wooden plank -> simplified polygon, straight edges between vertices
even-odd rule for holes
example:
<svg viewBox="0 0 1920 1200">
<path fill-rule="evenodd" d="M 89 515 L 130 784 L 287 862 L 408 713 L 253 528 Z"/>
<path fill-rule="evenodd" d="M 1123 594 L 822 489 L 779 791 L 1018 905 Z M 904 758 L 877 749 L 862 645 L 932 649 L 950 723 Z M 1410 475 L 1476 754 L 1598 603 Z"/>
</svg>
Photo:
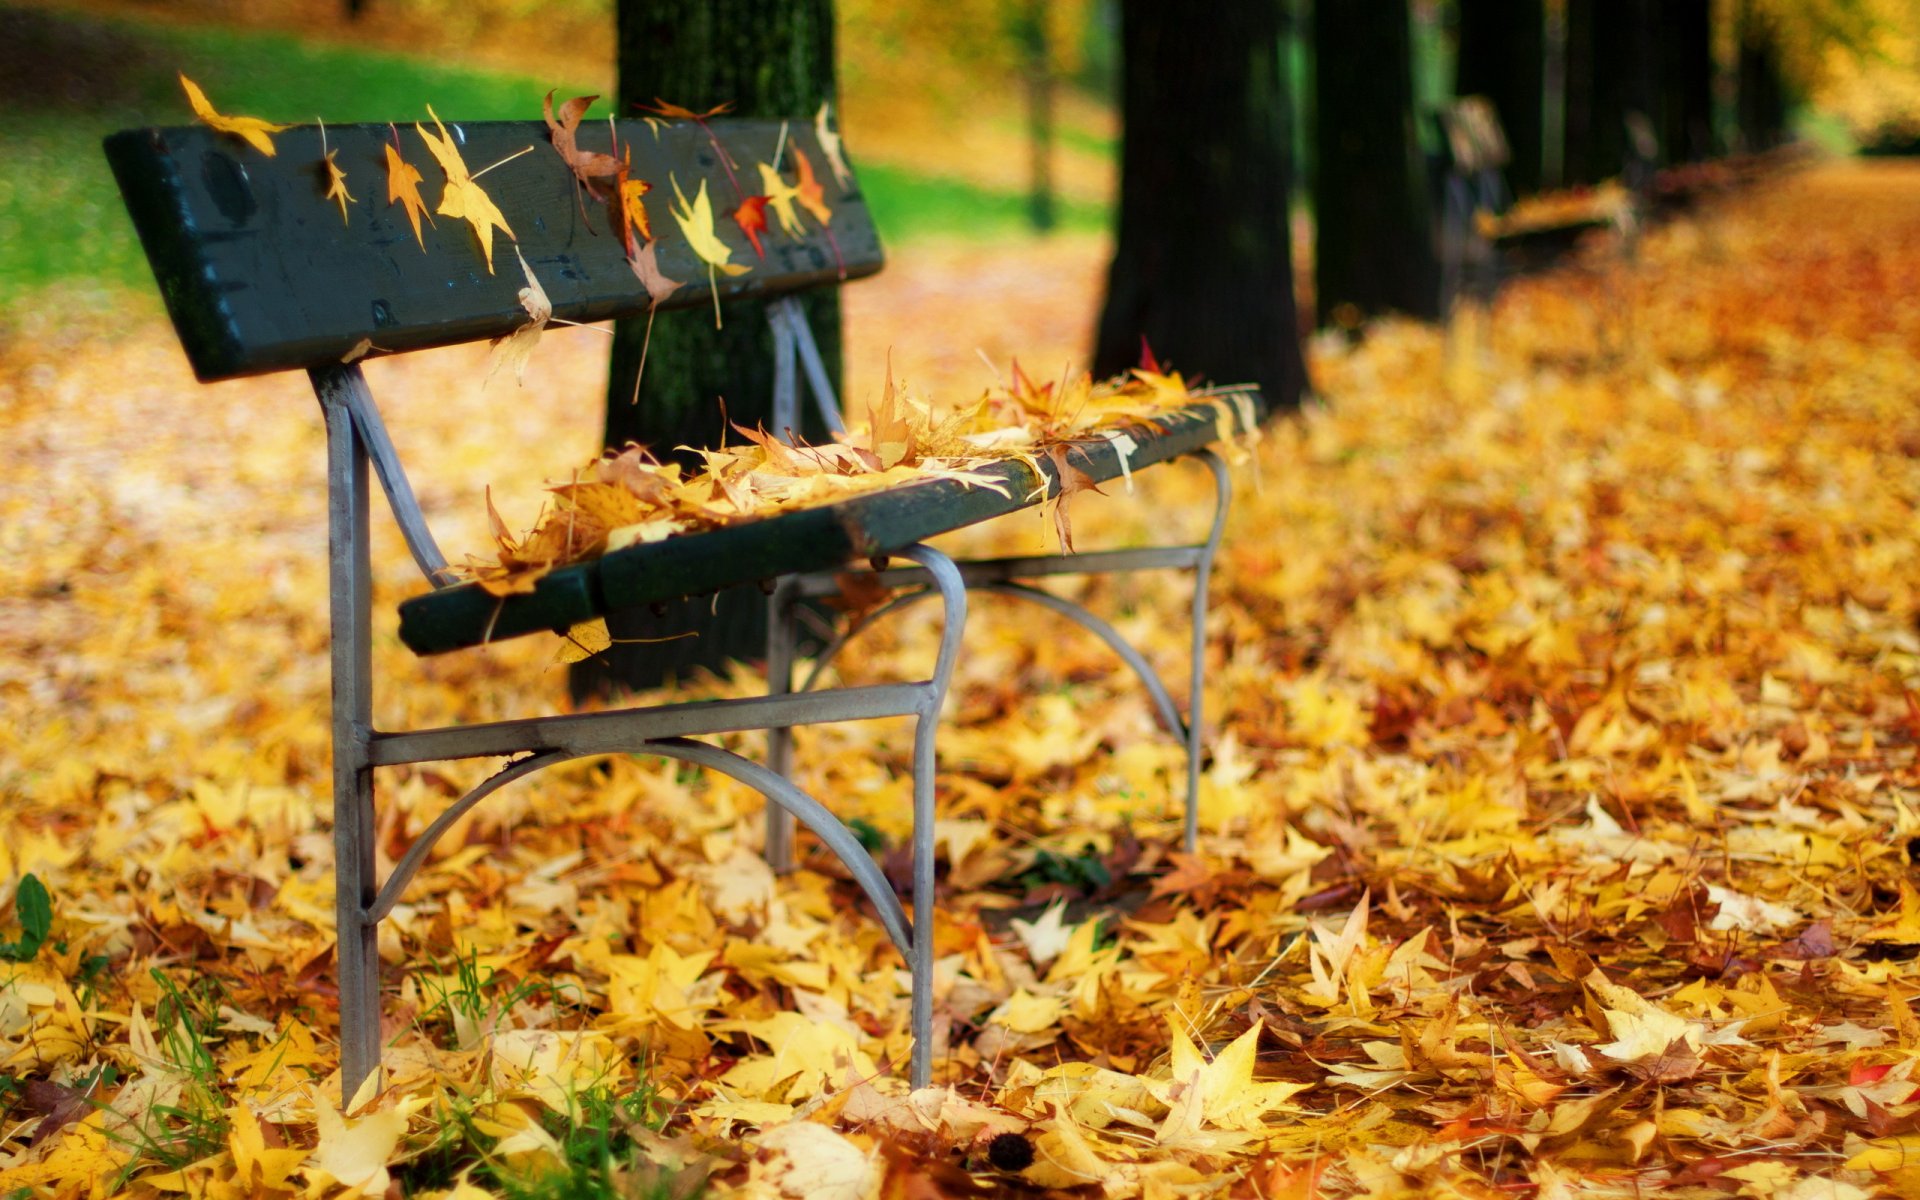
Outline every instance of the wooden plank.
<svg viewBox="0 0 1920 1200">
<path fill-rule="evenodd" d="M 400 604 L 400 639 L 418 654 L 436 654 L 543 629 L 562 630 L 587 616 L 775 577 L 788 572 L 822 569 L 896 552 L 909 544 L 1040 503 L 1039 483 L 1024 464 L 996 463 L 986 473 L 1004 482 L 1010 495 L 945 480 L 925 480 L 759 521 L 632 547 L 550 574 L 532 594 L 495 598 L 474 584 L 443 588 Z M 1225 433 L 1245 432 L 1266 416 L 1264 400 L 1250 392 L 1244 404 L 1198 405 L 1167 414 L 1154 430 L 1136 424 L 1122 430 L 1137 446 L 1128 459 L 1133 471 L 1206 447 Z M 1069 463 L 1101 483 L 1123 475 L 1120 452 L 1112 439 L 1090 439 L 1069 449 Z M 1046 496 L 1058 494 L 1058 472 L 1050 459 L 1042 458 Z M 598 606 L 583 616 L 582 603 Z"/>
<path fill-rule="evenodd" d="M 355 199 L 344 218 L 326 193 L 320 129 L 306 125 L 275 135 L 277 154 L 269 158 L 238 139 L 200 126 L 129 130 L 108 136 L 104 146 L 189 359 L 203 381 L 338 362 L 364 339 L 384 353 L 500 337 L 528 320 L 516 294 L 527 285 L 509 238 L 495 231 L 491 274 L 471 225 L 440 215 L 418 243 L 401 206 L 388 204 L 385 148 L 397 135 L 402 156 L 422 173 L 421 195 L 431 209 L 438 206 L 445 175 L 410 124 L 328 126 L 325 137 Z M 882 266 L 882 250 L 856 180 L 841 187 L 809 121 L 719 120 L 712 122 L 746 196 L 762 191 L 759 163 L 778 165 L 789 184 L 795 179 L 794 146 L 809 160 L 831 214 L 830 232 L 803 209 L 796 213 L 806 236 L 787 237 L 771 209 L 761 257 L 729 214 L 742 200 L 706 133 L 691 122 L 620 121 L 619 143 L 632 151 L 632 177 L 653 185 L 646 198 L 661 271 L 684 284 L 663 307 L 712 305 L 711 276 L 670 214 L 676 181 L 690 202 L 705 184 L 717 234 L 747 274 L 716 277 L 721 298 L 774 295 L 872 274 Z M 517 245 L 563 320 L 594 321 L 645 311 L 650 299 L 625 257 L 604 205 L 588 203 L 583 217 L 572 173 L 551 145 L 543 122 L 447 124 L 472 173 L 531 147 L 478 179 L 519 239 Z M 580 147 L 607 152 L 612 139 L 605 120 L 582 125 Z"/>
</svg>

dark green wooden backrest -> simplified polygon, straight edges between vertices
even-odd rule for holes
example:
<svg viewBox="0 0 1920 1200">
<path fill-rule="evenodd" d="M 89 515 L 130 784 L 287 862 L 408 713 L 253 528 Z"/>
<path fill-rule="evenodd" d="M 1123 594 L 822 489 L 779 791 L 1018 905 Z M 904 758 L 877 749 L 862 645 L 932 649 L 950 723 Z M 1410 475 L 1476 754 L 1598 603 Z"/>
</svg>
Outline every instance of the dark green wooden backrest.
<svg viewBox="0 0 1920 1200">
<path fill-rule="evenodd" d="M 235 136 L 198 126 L 127 130 L 106 138 L 105 149 L 189 359 L 203 381 L 340 362 L 366 341 L 380 354 L 500 337 L 529 321 L 517 295 L 527 284 L 510 239 L 495 231 L 491 274 L 469 223 L 437 214 L 421 248 L 402 206 L 389 203 L 385 146 L 394 143 L 424 178 L 419 190 L 431 214 L 439 203 L 446 177 L 410 121 L 393 125 L 327 126 L 324 136 L 355 200 L 345 214 L 327 198 L 321 129 L 307 125 L 276 134 L 271 158 Z M 716 276 L 720 298 L 775 295 L 871 274 L 883 264 L 879 242 L 856 180 L 838 178 L 810 120 L 718 119 L 708 125 L 732 158 L 735 187 L 707 131 L 691 121 L 620 121 L 617 138 L 632 155 L 631 177 L 652 185 L 646 197 L 659 269 L 684 284 L 661 307 L 712 306 L 711 276 L 672 217 L 675 181 L 689 202 L 705 183 L 717 234 L 748 273 Z M 645 312 L 652 300 L 628 261 L 605 206 L 582 196 L 542 122 L 449 123 L 445 125 L 473 174 L 528 147 L 533 149 L 478 177 L 516 236 L 517 244 L 562 320 L 593 321 Z M 804 237 L 789 237 L 769 210 L 763 258 L 729 215 L 743 196 L 761 193 L 760 162 L 794 180 L 798 146 L 822 186 L 830 223 L 799 211 Z M 580 148 L 608 152 L 613 138 L 606 121 L 586 121 L 579 131 Z"/>
</svg>

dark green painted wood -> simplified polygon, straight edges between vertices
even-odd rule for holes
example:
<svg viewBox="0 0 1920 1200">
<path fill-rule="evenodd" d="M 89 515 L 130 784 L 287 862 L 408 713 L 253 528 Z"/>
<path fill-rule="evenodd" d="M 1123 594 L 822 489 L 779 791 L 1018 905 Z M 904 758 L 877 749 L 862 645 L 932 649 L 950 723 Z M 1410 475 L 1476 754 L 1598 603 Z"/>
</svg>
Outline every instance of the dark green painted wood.
<svg viewBox="0 0 1920 1200">
<path fill-rule="evenodd" d="M 393 352 L 499 337 L 527 322 L 516 293 L 526 285 L 510 240 L 496 231 L 492 275 L 469 223 L 439 215 L 420 249 L 401 207 L 388 205 L 384 151 L 392 126 L 329 126 L 325 134 L 355 198 L 344 224 L 338 207 L 325 199 L 319 128 L 301 127 L 275 135 L 277 154 L 269 158 L 238 139 L 200 126 L 122 131 L 106 138 L 106 151 L 188 356 L 200 378 L 210 380 L 337 362 L 365 338 L 380 351 Z M 804 212 L 805 240 L 792 240 L 773 229 L 762 235 L 767 256 L 758 258 L 727 213 L 734 197 L 706 134 L 692 123 L 620 122 L 620 140 L 633 151 L 633 176 L 654 185 L 646 199 L 663 272 L 685 284 L 665 306 L 712 308 L 708 274 L 669 213 L 676 178 L 690 201 L 706 181 L 719 235 L 750 273 L 718 279 L 722 300 L 802 290 L 876 272 L 882 253 L 857 183 L 845 192 L 836 184 L 806 113 L 787 123 L 787 139 L 804 147 L 826 191 L 838 253 Z M 650 299 L 628 264 L 603 206 L 589 204 L 583 221 L 571 173 L 551 146 L 543 122 L 448 124 L 474 173 L 529 146 L 533 149 L 481 177 L 561 319 L 593 321 L 645 312 Z M 774 120 L 720 120 L 713 123 L 743 173 L 757 185 L 756 162 L 772 160 L 783 124 Z M 398 126 L 403 157 L 423 173 L 422 195 L 431 209 L 438 205 L 445 177 L 410 123 Z M 582 148 L 605 151 L 611 146 L 607 123 L 588 120 L 579 133 Z"/>
<path fill-rule="evenodd" d="M 553 572 L 533 594 L 496 598 L 472 584 L 431 592 L 400 604 L 400 639 L 418 654 L 435 654 L 544 629 L 562 630 L 585 617 L 580 606 L 587 596 L 600 612 L 700 594 L 733 585 L 768 580 L 782 573 L 825 568 L 895 552 L 912 543 L 1033 505 L 1037 485 L 1029 467 L 1001 462 L 986 472 L 1005 482 L 1009 495 L 945 480 L 925 480 L 751 523 L 624 549 L 592 562 Z M 1197 405 L 1165 416 L 1156 430 L 1134 425 L 1125 430 L 1139 446 L 1129 460 L 1134 470 L 1206 447 L 1220 436 L 1219 409 Z M 1119 454 L 1108 440 L 1090 440 L 1071 449 L 1069 462 L 1100 483 L 1122 475 Z M 1228 424 L 1230 433 L 1242 430 L 1246 415 L 1258 424 L 1269 406 L 1254 394 L 1246 414 L 1235 412 Z M 1042 459 L 1048 496 L 1058 491 L 1054 464 Z"/>
</svg>

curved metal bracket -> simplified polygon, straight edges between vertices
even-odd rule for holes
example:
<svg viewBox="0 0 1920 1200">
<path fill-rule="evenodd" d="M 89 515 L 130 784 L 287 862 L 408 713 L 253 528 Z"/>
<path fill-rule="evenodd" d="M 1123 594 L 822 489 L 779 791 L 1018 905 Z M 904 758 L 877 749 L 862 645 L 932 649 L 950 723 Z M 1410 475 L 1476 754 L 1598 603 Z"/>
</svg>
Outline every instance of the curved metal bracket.
<svg viewBox="0 0 1920 1200">
<path fill-rule="evenodd" d="M 1134 672 L 1149 695 L 1161 726 L 1173 737 L 1185 740 L 1186 726 L 1166 685 L 1144 655 L 1108 622 L 1076 602 L 1034 586 L 1014 581 L 975 584 L 969 589 L 1032 602 L 1053 611 L 1095 634 Z M 811 690 L 858 630 L 851 630 L 836 637 L 818 656 L 797 690 L 803 692 Z M 868 623 L 937 595 L 929 588 L 902 593 L 868 614 Z"/>
<path fill-rule="evenodd" d="M 672 737 L 637 741 L 626 753 L 658 756 L 692 763 L 722 772 L 754 789 L 810 828 L 841 860 L 873 904 L 891 940 L 910 964 L 914 961 L 914 939 L 903 908 L 888 881 L 855 836 L 819 802 L 779 775 L 733 752 L 687 738 Z M 474 806 L 507 784 L 557 763 L 601 756 L 606 751 L 574 752 L 553 750 L 514 761 L 461 797 L 427 827 L 399 862 L 364 915 L 374 924 L 388 916 L 438 841 Z M 916 994 L 922 989 L 916 979 Z"/>
</svg>

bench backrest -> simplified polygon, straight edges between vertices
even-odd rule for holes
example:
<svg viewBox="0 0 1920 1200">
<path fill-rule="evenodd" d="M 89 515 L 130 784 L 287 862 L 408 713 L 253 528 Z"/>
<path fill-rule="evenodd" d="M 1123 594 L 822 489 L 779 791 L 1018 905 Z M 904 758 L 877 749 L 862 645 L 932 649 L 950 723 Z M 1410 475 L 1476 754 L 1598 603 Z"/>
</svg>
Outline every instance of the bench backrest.
<svg viewBox="0 0 1920 1200">
<path fill-rule="evenodd" d="M 530 321 L 518 293 L 528 285 L 509 238 L 495 229 L 491 274 L 474 229 L 464 220 L 437 213 L 418 241 L 402 204 L 388 202 L 388 146 L 421 173 L 420 195 L 433 214 L 447 177 L 411 124 L 326 126 L 325 141 L 355 201 L 342 210 L 329 199 L 321 128 L 300 126 L 275 135 L 270 157 L 239 138 L 200 126 L 129 130 L 108 137 L 104 146 L 188 357 L 203 381 L 342 362 L 360 352 L 395 352 L 505 336 Z M 652 186 L 644 198 L 659 272 L 682 283 L 659 307 L 703 306 L 743 296 L 772 296 L 875 273 L 883 255 L 857 182 L 822 145 L 812 120 L 716 119 L 703 126 L 691 121 L 619 121 L 621 155 L 631 154 L 630 177 Z M 587 322 L 645 312 L 653 302 L 611 226 L 608 206 L 582 193 L 542 122 L 446 123 L 466 166 L 500 211 L 559 319 Z M 798 153 L 806 159 L 830 218 L 825 225 L 803 206 L 794 213 L 802 235 L 792 237 L 769 207 L 759 254 L 731 215 L 746 197 L 765 194 L 760 164 L 768 164 L 786 186 L 798 180 Z M 710 273 L 675 218 L 675 185 L 691 205 L 705 186 L 715 233 L 745 274 Z M 580 149 L 609 152 L 614 138 L 607 121 L 586 121 L 577 133 Z"/>
</svg>

